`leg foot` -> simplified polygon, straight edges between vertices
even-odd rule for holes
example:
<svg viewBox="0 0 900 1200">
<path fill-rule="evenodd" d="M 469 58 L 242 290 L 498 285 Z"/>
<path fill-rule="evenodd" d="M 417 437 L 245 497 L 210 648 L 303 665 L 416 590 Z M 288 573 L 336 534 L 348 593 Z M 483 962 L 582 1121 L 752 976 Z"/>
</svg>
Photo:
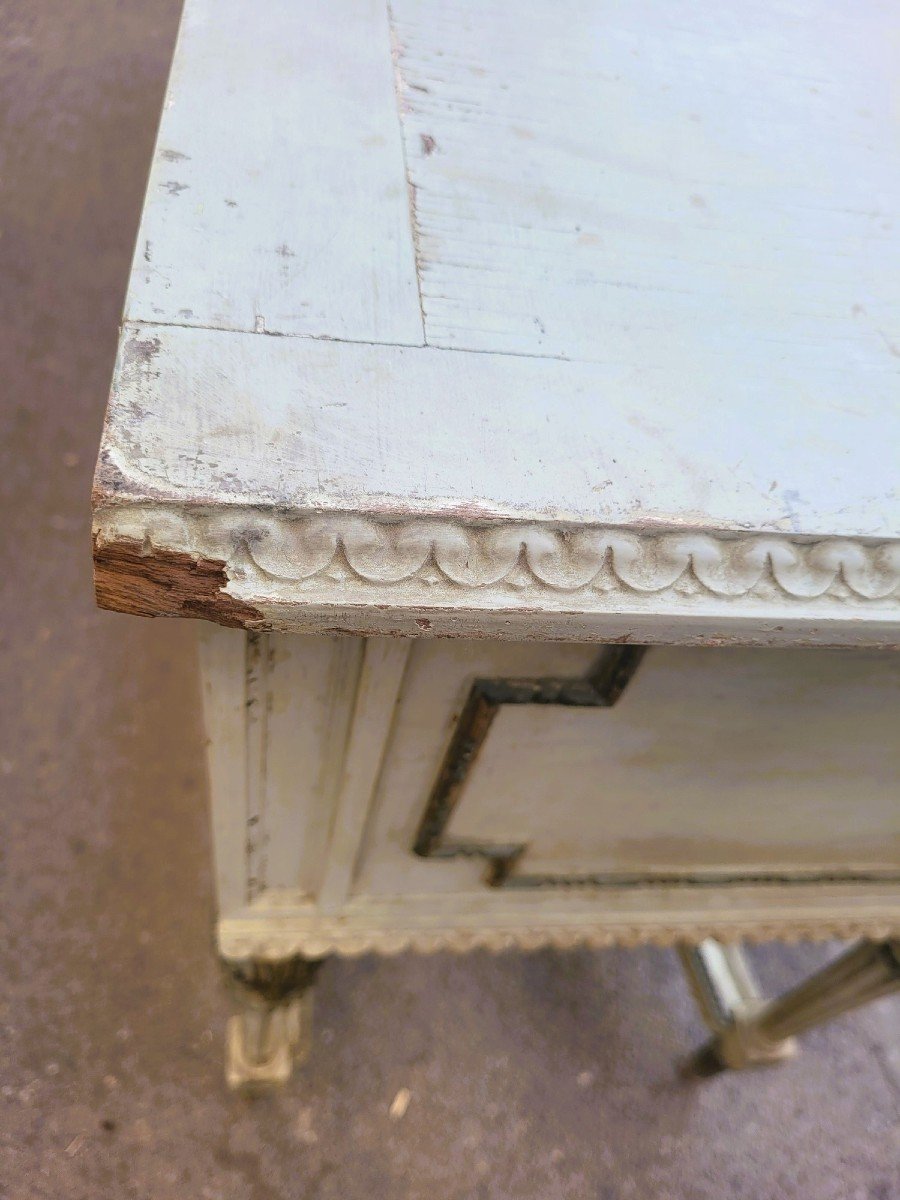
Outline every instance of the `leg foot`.
<svg viewBox="0 0 900 1200">
<path fill-rule="evenodd" d="M 751 1066 L 775 1065 L 796 1055 L 797 1046 L 793 1037 L 769 1038 L 758 1028 L 758 1017 L 767 1006 L 749 963 L 739 946 L 722 944 L 708 938 L 697 946 L 680 948 L 683 967 L 703 1018 L 715 1036 L 684 1064 L 684 1074 L 707 1077 L 728 1069 L 740 1069 Z"/>
<path fill-rule="evenodd" d="M 795 1036 L 879 997 L 900 988 L 900 939 L 881 943 L 862 942 L 780 998 L 767 1002 L 761 999 L 750 969 L 739 949 L 707 940 L 698 946 L 681 950 L 683 964 L 703 1016 L 715 1035 L 692 1059 L 686 1069 L 697 1075 L 715 1074 L 717 1070 L 775 1063 L 795 1053 Z"/>
<path fill-rule="evenodd" d="M 321 962 L 298 957 L 273 963 L 258 960 L 230 961 L 226 966 L 240 995 L 241 1011 L 230 1019 L 228 1024 L 226 1078 L 231 1088 L 260 1087 L 288 1081 L 294 1066 L 306 1057 L 311 1046 L 312 984 Z"/>
</svg>

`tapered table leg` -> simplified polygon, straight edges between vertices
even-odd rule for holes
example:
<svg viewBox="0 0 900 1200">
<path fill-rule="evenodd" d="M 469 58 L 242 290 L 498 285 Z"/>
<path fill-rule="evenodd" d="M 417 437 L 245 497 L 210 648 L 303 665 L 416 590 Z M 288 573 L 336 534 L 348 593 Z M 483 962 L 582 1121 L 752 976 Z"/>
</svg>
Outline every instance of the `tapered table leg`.
<svg viewBox="0 0 900 1200">
<path fill-rule="evenodd" d="M 782 997 L 769 1001 L 763 1000 L 741 951 L 709 940 L 696 947 L 682 949 L 682 961 L 705 1020 L 713 1030 L 715 1036 L 694 1055 L 687 1066 L 691 1074 L 708 1075 L 722 1070 L 777 1063 L 795 1052 L 794 1036 L 900 988 L 900 940 L 860 943 Z"/>
</svg>

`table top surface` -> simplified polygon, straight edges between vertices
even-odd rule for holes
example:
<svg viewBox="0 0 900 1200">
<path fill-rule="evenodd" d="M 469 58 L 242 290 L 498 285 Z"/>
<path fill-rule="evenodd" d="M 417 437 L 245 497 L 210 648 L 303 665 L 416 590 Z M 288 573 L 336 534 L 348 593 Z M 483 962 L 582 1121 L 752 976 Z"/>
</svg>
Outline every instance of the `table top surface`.
<svg viewBox="0 0 900 1200">
<path fill-rule="evenodd" d="M 337 606 L 344 626 L 368 632 L 450 632 L 691 640 L 895 643 L 900 581 L 897 468 L 900 439 L 900 128 L 897 84 L 900 18 L 890 3 L 766 0 L 754 5 L 567 0 L 520 6 L 449 0 L 269 0 L 250 21 L 243 0 L 187 0 L 138 238 L 94 499 L 99 595 L 108 606 L 278 628 L 319 628 Z"/>
</svg>

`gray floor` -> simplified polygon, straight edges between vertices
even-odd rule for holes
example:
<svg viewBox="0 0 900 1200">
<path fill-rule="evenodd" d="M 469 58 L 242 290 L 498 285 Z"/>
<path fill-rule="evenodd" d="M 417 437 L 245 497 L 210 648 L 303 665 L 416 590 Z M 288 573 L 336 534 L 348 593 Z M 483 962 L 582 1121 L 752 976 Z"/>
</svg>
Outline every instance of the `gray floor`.
<svg viewBox="0 0 900 1200">
<path fill-rule="evenodd" d="M 900 1195 L 900 1075 L 896 1061 L 896 1008 L 884 1003 L 807 1037 L 803 1057 L 783 1070 L 686 1086 L 674 1074 L 675 1060 L 702 1036 L 672 954 L 658 951 L 415 958 L 328 964 L 318 990 L 318 1039 L 309 1065 L 285 1092 L 251 1101 L 227 1093 L 222 1082 L 222 1035 L 229 1002 L 212 955 L 212 901 L 192 629 L 184 623 L 144 622 L 94 611 L 90 586 L 88 495 L 132 242 L 177 16 L 175 0 L 0 0 L 0 106 L 3 194 L 0 216 L 0 521 L 4 568 L 0 576 L 0 768 L 2 883 L 0 966 L 0 1195 L 6 1200 L 66 1197 L 238 1198 L 473 1197 L 713 1200 L 892 1200 Z M 780 987 L 836 949 L 807 947 L 759 951 L 765 981 Z M 388 1108 L 401 1087 L 412 1093 L 406 1115 L 393 1120 Z M 248 5 L 248 19 L 265 19 L 265 5 Z"/>
</svg>

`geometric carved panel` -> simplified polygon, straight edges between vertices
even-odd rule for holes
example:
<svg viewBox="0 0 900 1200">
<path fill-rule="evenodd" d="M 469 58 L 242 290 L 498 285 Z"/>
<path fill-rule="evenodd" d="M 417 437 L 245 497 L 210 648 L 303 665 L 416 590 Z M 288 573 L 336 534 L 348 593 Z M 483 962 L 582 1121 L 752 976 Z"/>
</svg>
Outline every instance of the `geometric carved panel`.
<svg viewBox="0 0 900 1200">
<path fill-rule="evenodd" d="M 417 855 L 428 858 L 446 859 L 461 856 L 485 858 L 489 865 L 486 882 L 493 887 L 505 885 L 524 849 L 523 845 L 453 840 L 446 837 L 447 825 L 460 798 L 471 768 L 484 744 L 498 710 L 505 705 L 557 705 L 573 707 L 609 708 L 619 699 L 636 671 L 646 650 L 643 646 L 617 645 L 605 648 L 588 677 L 572 679 L 551 678 L 479 679 L 474 682 L 462 711 L 429 799 L 413 848 Z"/>
</svg>

